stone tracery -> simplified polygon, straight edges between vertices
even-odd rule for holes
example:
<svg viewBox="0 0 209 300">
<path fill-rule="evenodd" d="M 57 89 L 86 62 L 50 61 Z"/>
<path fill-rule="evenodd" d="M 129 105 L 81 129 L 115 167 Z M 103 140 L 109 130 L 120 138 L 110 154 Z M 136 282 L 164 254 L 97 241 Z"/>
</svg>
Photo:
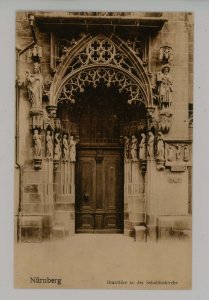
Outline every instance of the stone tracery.
<svg viewBox="0 0 209 300">
<path fill-rule="evenodd" d="M 137 57 L 134 50 L 130 57 L 130 50 L 126 49 L 128 47 L 122 40 L 115 36 L 110 38 L 103 36 L 97 36 L 93 38 L 85 36 L 77 43 L 73 50 L 69 49 L 61 64 L 58 68 L 54 85 L 51 89 L 51 92 L 56 94 L 55 101 L 67 100 L 70 102 L 74 102 L 74 96 L 76 92 L 83 92 L 85 86 L 90 84 L 96 87 L 99 82 L 103 80 L 108 87 L 111 85 L 117 85 L 120 92 L 124 91 L 128 93 L 128 103 L 151 101 L 152 97 L 148 78 L 145 71 L 142 67 L 143 63 L 137 61 L 141 59 Z M 138 70 L 136 67 L 137 64 L 141 66 Z M 63 82 L 58 78 L 64 78 Z M 63 68 L 65 68 L 65 73 L 62 72 Z M 125 52 L 129 52 L 129 55 Z"/>
<path fill-rule="evenodd" d="M 80 73 L 76 74 L 72 77 L 67 82 L 63 87 L 58 99 L 58 102 L 63 100 L 67 100 L 73 103 L 75 101 L 74 97 L 77 92 L 84 92 L 84 87 L 87 85 L 91 85 L 95 88 L 102 80 L 108 88 L 112 85 L 117 85 L 120 92 L 125 91 L 128 95 L 128 102 L 131 103 L 134 101 L 139 102 L 137 101 L 145 102 L 145 97 L 136 82 L 135 82 L 128 76 L 124 72 L 116 70 L 112 68 L 96 67 L 98 68 L 93 68 L 81 71 Z"/>
</svg>

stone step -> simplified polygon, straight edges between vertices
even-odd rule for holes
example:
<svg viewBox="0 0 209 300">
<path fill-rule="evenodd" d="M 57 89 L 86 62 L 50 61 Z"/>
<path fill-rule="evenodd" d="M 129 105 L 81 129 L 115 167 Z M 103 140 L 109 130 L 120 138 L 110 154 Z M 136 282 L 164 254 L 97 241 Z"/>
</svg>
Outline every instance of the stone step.
<svg viewBox="0 0 209 300">
<path fill-rule="evenodd" d="M 52 235 L 53 239 L 61 239 L 65 238 L 65 228 L 64 224 L 55 224 L 55 225 L 52 230 Z"/>
</svg>

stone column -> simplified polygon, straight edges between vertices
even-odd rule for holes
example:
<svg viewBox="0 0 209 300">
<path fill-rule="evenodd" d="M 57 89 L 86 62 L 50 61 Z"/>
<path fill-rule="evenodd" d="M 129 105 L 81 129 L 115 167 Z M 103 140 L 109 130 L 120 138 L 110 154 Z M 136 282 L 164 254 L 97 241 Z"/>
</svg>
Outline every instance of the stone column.
<svg viewBox="0 0 209 300">
<path fill-rule="evenodd" d="M 154 239 L 156 238 L 157 222 L 156 213 L 157 215 L 157 209 L 156 192 L 155 194 L 156 188 L 156 183 L 157 177 L 156 177 L 158 172 L 156 168 L 156 163 L 154 159 L 148 159 L 147 164 L 147 170 L 145 178 L 146 191 L 145 195 L 146 199 L 146 212 L 147 214 L 146 219 L 148 234 L 149 238 Z"/>
<path fill-rule="evenodd" d="M 75 175 L 75 162 L 66 161 L 62 160 L 58 168 L 54 173 L 55 177 L 55 224 L 58 225 L 64 226 L 66 236 L 67 234 L 73 235 L 75 231 L 75 179 L 74 181 Z"/>
<path fill-rule="evenodd" d="M 126 160 L 124 164 L 125 166 L 125 181 L 124 188 L 125 186 L 124 205 L 124 235 L 134 236 L 134 227 L 145 223 L 145 204 L 144 189 L 145 189 L 143 176 L 141 172 L 141 166 L 139 161 Z"/>
</svg>

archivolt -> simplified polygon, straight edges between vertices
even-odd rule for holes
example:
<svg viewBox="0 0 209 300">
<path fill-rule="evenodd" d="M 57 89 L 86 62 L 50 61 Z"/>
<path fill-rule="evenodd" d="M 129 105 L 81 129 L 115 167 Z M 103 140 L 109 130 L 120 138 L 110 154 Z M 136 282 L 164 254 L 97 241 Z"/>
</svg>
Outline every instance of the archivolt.
<svg viewBox="0 0 209 300">
<path fill-rule="evenodd" d="M 128 96 L 128 102 L 131 103 L 134 101 L 142 102 L 147 106 L 152 106 L 152 94 L 149 79 L 143 67 L 141 60 L 134 54 L 133 50 L 129 47 L 120 39 L 112 34 L 111 39 L 104 36 L 97 36 L 93 38 L 89 36 L 81 39 L 79 43 L 70 50 L 61 64 L 55 76 L 51 91 L 54 97 L 54 103 L 64 100 L 75 102 L 75 94 L 78 92 L 83 92 L 86 85 L 91 85 L 95 88 L 102 80 L 108 88 L 110 85 L 117 86 L 120 92 L 126 92 Z"/>
</svg>

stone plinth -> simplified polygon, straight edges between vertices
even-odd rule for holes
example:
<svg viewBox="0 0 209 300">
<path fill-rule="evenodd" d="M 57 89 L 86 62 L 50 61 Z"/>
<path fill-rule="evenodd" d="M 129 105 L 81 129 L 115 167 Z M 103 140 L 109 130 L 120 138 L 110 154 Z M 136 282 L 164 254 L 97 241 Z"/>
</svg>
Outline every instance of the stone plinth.
<svg viewBox="0 0 209 300">
<path fill-rule="evenodd" d="M 147 231 L 146 227 L 141 225 L 142 226 L 134 226 L 135 240 L 136 241 L 141 241 L 146 242 L 147 240 Z"/>
</svg>

